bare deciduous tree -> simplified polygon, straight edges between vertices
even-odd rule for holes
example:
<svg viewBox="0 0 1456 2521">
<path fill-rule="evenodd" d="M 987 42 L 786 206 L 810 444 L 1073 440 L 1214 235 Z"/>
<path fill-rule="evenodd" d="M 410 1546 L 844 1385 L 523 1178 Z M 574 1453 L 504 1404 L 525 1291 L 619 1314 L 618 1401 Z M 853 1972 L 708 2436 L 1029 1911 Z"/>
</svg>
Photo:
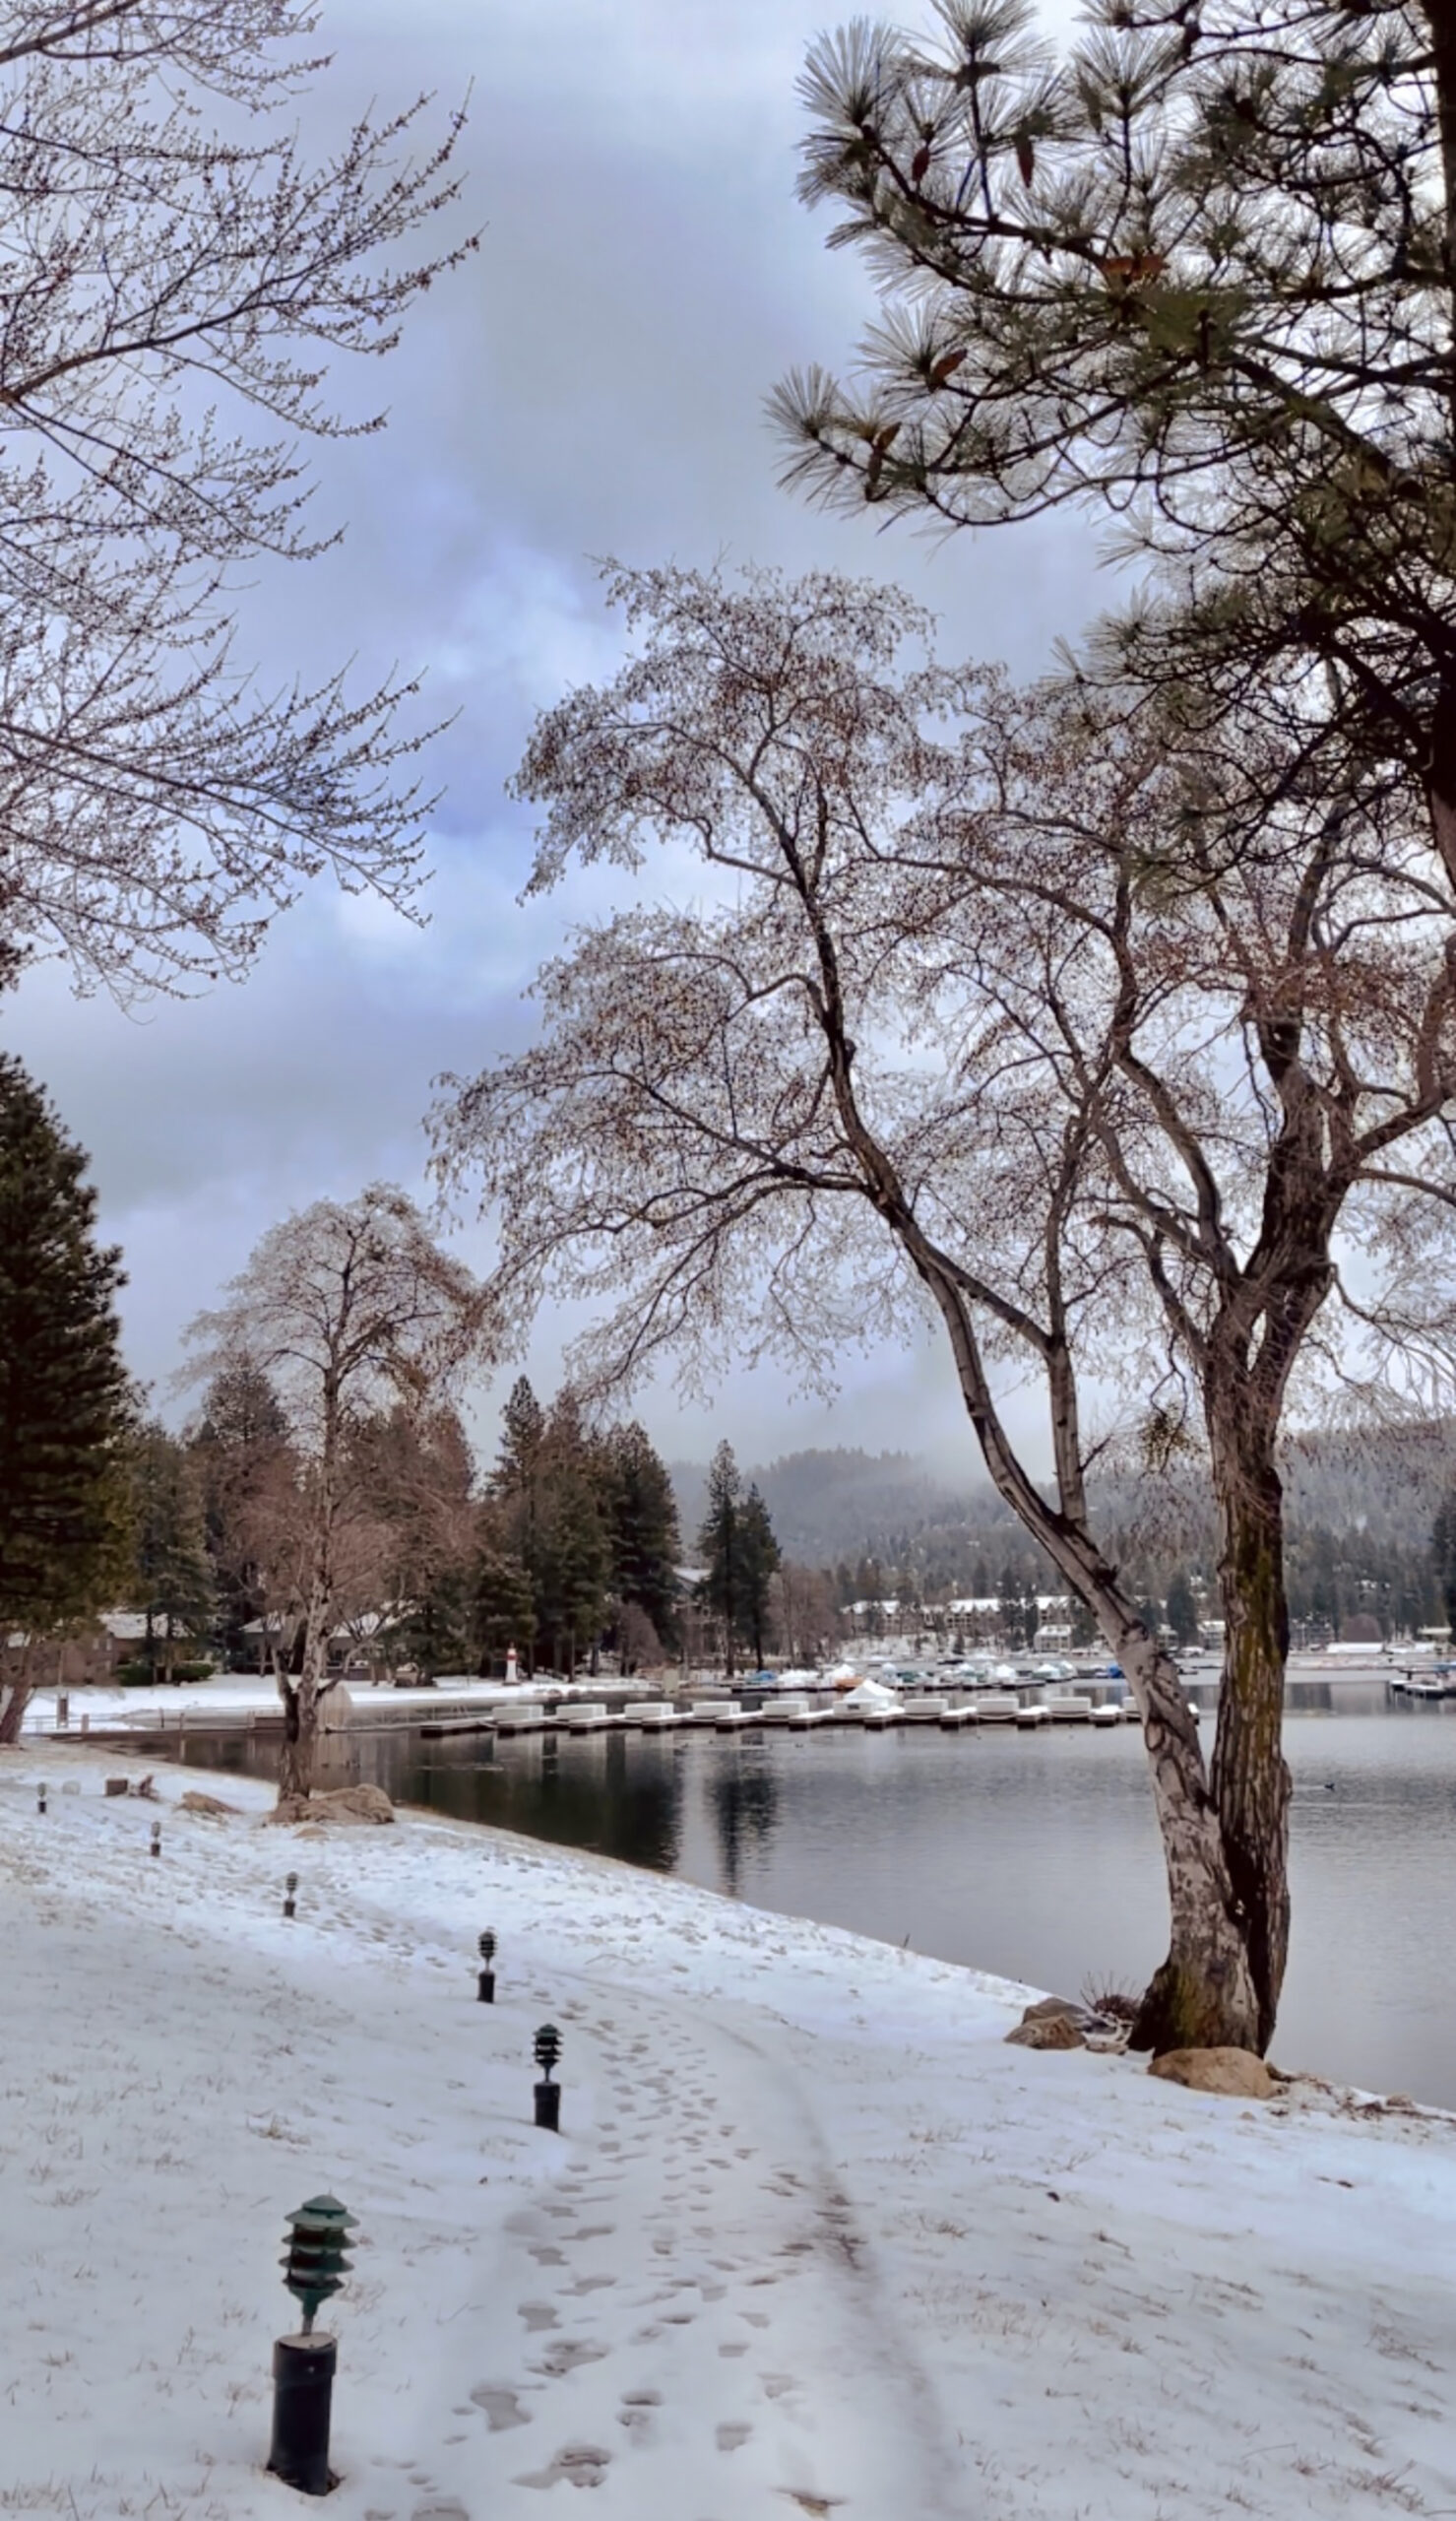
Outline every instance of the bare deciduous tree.
<svg viewBox="0 0 1456 2521">
<path fill-rule="evenodd" d="M 481 1290 L 465 1267 L 441 1251 L 408 1196 L 389 1185 L 373 1185 L 348 1204 L 321 1201 L 271 1229 L 231 1287 L 226 1305 L 198 1317 L 186 1334 L 195 1354 L 187 1379 L 249 1368 L 270 1376 L 289 1413 L 293 1443 L 303 1465 L 303 1618 L 290 1671 L 275 1660 L 286 1723 L 279 1776 L 281 1801 L 310 1793 L 321 1699 L 331 1685 L 327 1654 L 344 1574 L 337 1545 L 347 1491 L 350 1440 L 361 1413 L 395 1401 L 411 1410 L 437 1409 L 468 1367 L 483 1353 L 486 1312 Z"/>
<path fill-rule="evenodd" d="M 336 355 L 388 353 L 409 303 L 475 240 L 395 264 L 393 252 L 455 199 L 456 118 L 416 162 L 407 155 L 425 102 L 357 124 L 332 158 L 309 163 L 292 119 L 292 99 L 328 65 L 299 51 L 319 18 L 307 0 L 17 0 L 0 31 L 0 188 L 7 237 L 0 302 L 0 905 L 11 947 L 67 959 L 79 984 L 128 992 L 241 971 L 271 917 L 321 868 L 405 907 L 415 884 L 422 801 L 403 763 L 420 743 L 396 721 L 408 682 L 350 696 L 342 678 L 266 689 L 233 654 L 235 594 L 243 566 L 315 556 L 333 537 L 309 517 L 305 442 L 377 429 L 383 417 L 344 421 L 323 389 Z"/>
<path fill-rule="evenodd" d="M 519 1330 L 548 1290 L 590 1303 L 599 1317 L 572 1361 L 586 1389 L 628 1383 L 667 1358 L 697 1386 L 720 1373 L 728 1340 L 825 1383 L 848 1346 L 937 1318 L 991 1479 L 1096 1620 L 1136 1690 L 1168 1865 L 1171 1949 L 1142 2005 L 1142 2044 L 1267 2043 L 1287 1953 L 1283 1538 L 1276 1443 L 1292 1373 L 1341 1349 L 1328 1300 L 1346 1270 L 1355 1328 L 1445 1355 L 1447 1296 L 1417 1257 L 1445 1235 L 1456 1191 L 1448 1118 L 1456 1077 L 1456 1001 L 1443 880 L 1424 823 L 1407 832 L 1387 799 L 1352 800 L 1339 817 L 1291 796 L 1267 848 L 1185 866 L 1184 805 L 1195 786 L 1203 839 L 1216 830 L 1217 756 L 1186 762 L 1141 724 L 1098 723 L 1046 692 L 1018 696 L 985 673 L 902 664 L 929 627 L 908 601 L 837 579 L 720 581 L 667 570 L 612 580 L 643 646 L 608 689 L 578 691 L 539 722 L 518 784 L 547 807 L 532 887 L 552 885 L 574 855 L 614 860 L 644 898 L 588 931 L 540 975 L 541 1040 L 458 1088 L 437 1118 L 446 1172 L 477 1174 L 502 1225 L 491 1295 Z M 1208 1446 L 1222 1527 L 1228 1657 L 1211 1765 L 1176 1672 L 1099 1541 L 1089 1501 L 1088 1389 L 1121 1385 L 1151 1464 L 1182 1443 Z M 1010 1434 L 996 1393 L 1002 1368 L 1042 1390 L 1052 1493 Z M 696 852 L 709 898 L 692 910 L 652 901 L 643 873 L 649 839 Z M 1392 1301 L 1361 1256 L 1378 1235 L 1398 1260 Z"/>
</svg>

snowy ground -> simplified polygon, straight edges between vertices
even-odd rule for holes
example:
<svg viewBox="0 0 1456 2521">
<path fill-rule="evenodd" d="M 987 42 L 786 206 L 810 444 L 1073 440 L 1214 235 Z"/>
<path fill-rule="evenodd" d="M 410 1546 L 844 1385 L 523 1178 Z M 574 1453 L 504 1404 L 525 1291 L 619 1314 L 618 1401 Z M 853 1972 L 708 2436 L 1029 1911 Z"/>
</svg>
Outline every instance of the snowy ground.
<svg viewBox="0 0 1456 2521">
<path fill-rule="evenodd" d="M 160 1718 L 169 1728 L 178 1722 L 251 1711 L 276 1715 L 281 1702 L 273 1676 L 229 1673 L 187 1684 L 121 1685 L 98 1683 L 73 1686 L 68 1693 L 69 1726 L 61 1730 L 61 1739 L 76 1740 L 83 1713 L 97 1727 L 126 1720 L 140 1728 Z M 346 1686 L 348 1697 L 366 1718 L 372 1710 L 392 1720 L 425 1720 L 458 1705 L 487 1707 L 534 1695 L 589 1698 L 603 1687 L 621 1688 L 619 1681 L 541 1680 L 533 1686 L 466 1677 L 443 1679 L 432 1688 L 399 1689 L 354 1677 Z M 25 1713 L 23 1731 L 28 1738 L 57 1733 L 57 1692 L 49 1687 L 35 1692 Z M 335 1694 L 332 1689 L 324 1705 L 332 1714 Z"/>
<path fill-rule="evenodd" d="M 1302 2087 L 1274 2109 L 1201 2098 L 1146 2078 L 1136 2060 L 1006 2048 L 1025 1990 L 599 1860 L 431 1820 L 300 1836 L 258 1826 L 268 1796 L 250 1781 L 161 1774 L 161 1804 L 100 1796 L 111 1756 L 45 1751 L 0 1761 L 0 2513 L 247 2521 L 308 2508 L 266 2474 L 271 2338 L 293 2324 L 277 2266 L 287 2210 L 330 2187 L 361 2218 L 355 2272 L 338 2305 L 337 2521 L 527 2521 L 591 2489 L 600 2521 L 764 2521 L 842 2512 L 848 2521 L 1155 2521 L 1446 2513 L 1456 2509 L 1456 2121 L 1401 2111 L 1363 2116 Z M 564 2031 L 562 2137 L 531 2127 L 531 2034 L 548 2016 Z M 486 1923 L 500 1935 L 498 2005 L 474 2003 L 475 1935 Z M 174 1809 L 189 1782 L 227 1794 L 239 1816 L 213 1822 Z M 302 1876 L 296 1924 L 279 1914 L 287 1866 Z M 43 1759 L 51 1809 L 33 1808 Z"/>
</svg>

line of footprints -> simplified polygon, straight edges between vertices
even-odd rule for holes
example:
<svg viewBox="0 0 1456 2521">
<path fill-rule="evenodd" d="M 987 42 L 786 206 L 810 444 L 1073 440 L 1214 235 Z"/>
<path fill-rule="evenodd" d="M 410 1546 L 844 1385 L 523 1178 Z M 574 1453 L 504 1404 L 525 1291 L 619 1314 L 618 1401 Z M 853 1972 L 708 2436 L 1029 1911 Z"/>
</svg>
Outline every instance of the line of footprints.
<svg viewBox="0 0 1456 2521">
<path fill-rule="evenodd" d="M 762 2367 L 774 2289 L 791 2284 L 826 2246 L 853 2264 L 855 2246 L 842 2196 L 816 2199 L 796 2172 L 783 2167 L 752 2176 L 759 2148 L 738 2143 L 713 2092 L 707 2053 L 673 2020 L 650 2037 L 590 2024 L 619 2117 L 600 2120 L 591 2161 L 574 2152 L 548 2202 L 519 2210 L 505 2228 L 538 2272 L 540 2284 L 517 2305 L 525 2369 L 511 2378 L 482 2380 L 456 2416 L 483 2413 L 491 2435 L 512 2434 L 550 2415 L 578 2372 L 616 2359 L 622 2387 L 589 2393 L 599 2424 L 614 2415 L 619 2441 L 566 2440 L 544 2460 L 507 2470 L 513 2486 L 538 2489 L 601 2487 L 619 2451 L 651 2448 L 659 2440 L 665 2384 L 679 2413 L 701 2395 L 701 2350 L 689 2332 L 710 2317 L 719 2359 L 742 2369 L 738 2412 L 712 2427 L 717 2452 L 728 2459 L 753 2438 L 756 2421 L 778 2402 L 791 2415 L 799 2386 L 792 2374 Z M 614 2272 L 615 2214 L 636 2213 L 663 2279 L 643 2289 Z M 828 2515 L 844 2497 L 788 2490 L 785 2508 Z M 453 2507 L 430 2507 L 411 2521 L 456 2521 Z M 765 2210 L 761 2236 L 743 2229 L 759 2199 Z M 802 2209 L 785 2237 L 784 2203 Z M 581 2008 L 562 2008 L 564 2020 L 583 2022 Z"/>
</svg>

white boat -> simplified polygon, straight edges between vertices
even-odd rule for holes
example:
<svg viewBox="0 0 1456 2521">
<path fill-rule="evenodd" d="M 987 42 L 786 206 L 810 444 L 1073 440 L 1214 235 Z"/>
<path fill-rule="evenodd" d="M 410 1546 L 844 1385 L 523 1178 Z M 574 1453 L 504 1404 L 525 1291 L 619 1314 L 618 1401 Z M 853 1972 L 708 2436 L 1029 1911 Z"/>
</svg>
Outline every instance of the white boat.
<svg viewBox="0 0 1456 2521">
<path fill-rule="evenodd" d="M 547 1724 L 546 1711 L 541 1704 L 522 1701 L 501 1708 L 495 1718 L 497 1733 L 505 1735 L 542 1730 Z"/>
<path fill-rule="evenodd" d="M 886 1720 L 899 1720 L 904 1712 L 898 1694 L 883 1683 L 871 1679 L 862 1681 L 841 1698 L 837 1713 L 843 1720 L 872 1723 L 880 1730 Z"/>
</svg>

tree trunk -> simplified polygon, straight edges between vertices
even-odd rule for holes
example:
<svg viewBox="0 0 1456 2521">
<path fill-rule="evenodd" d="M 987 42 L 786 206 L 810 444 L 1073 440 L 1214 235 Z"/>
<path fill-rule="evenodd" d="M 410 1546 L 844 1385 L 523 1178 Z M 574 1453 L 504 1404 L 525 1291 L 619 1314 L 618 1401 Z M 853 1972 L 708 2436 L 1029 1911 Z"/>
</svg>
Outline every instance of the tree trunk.
<svg viewBox="0 0 1456 2521">
<path fill-rule="evenodd" d="M 285 1716 L 285 1731 L 280 1753 L 278 1779 L 280 1803 L 292 1798 L 307 1799 L 312 1791 L 319 1725 L 319 1703 L 328 1686 L 326 1674 L 331 1602 L 325 1563 L 318 1565 L 311 1586 L 296 1673 L 285 1673 L 279 1662 L 277 1679 Z"/>
<path fill-rule="evenodd" d="M 1287 1960 L 1289 1935 L 1288 1812 L 1292 1780 L 1281 1748 L 1289 1624 L 1284 1576 L 1283 1496 L 1274 1460 L 1275 1431 L 1242 1390 L 1211 1414 L 1210 1433 L 1222 1535 L 1220 1578 L 1226 1629 L 1223 1677 L 1211 1783 L 1238 1917 L 1259 2003 L 1257 2048 L 1262 2052 L 1272 2036 Z"/>
<path fill-rule="evenodd" d="M 24 1717 L 33 1690 L 33 1681 L 29 1668 L 29 1656 L 25 1655 L 18 1673 L 14 1674 L 8 1685 L 9 1696 L 0 1711 L 0 1748 L 19 1745 Z"/>
<path fill-rule="evenodd" d="M 1176 1666 L 1140 1625 L 1111 1641 L 1132 1683 L 1142 1719 L 1165 1859 L 1170 1907 L 1170 1949 L 1145 1992 L 1129 2038 L 1132 2048 L 1163 2053 L 1177 2047 L 1225 2045 L 1258 2047 L 1259 2004 L 1213 1795 L 1207 1778 L 1196 1727 Z"/>
<path fill-rule="evenodd" d="M 1245 1930 L 1192 1713 L 1177 1669 L 1143 1624 L 1111 1566 L 1098 1548 L 1082 1515 L 1050 1509 L 1006 1442 L 967 1315 L 957 1293 L 926 1272 L 951 1335 L 963 1395 L 993 1484 L 1084 1601 L 1131 1683 L 1142 1721 L 1165 1858 L 1170 1904 L 1170 1950 L 1144 1995 L 1131 2036 L 1132 2046 L 1161 2053 L 1182 2046 L 1260 2046 L 1261 2010 Z"/>
</svg>

